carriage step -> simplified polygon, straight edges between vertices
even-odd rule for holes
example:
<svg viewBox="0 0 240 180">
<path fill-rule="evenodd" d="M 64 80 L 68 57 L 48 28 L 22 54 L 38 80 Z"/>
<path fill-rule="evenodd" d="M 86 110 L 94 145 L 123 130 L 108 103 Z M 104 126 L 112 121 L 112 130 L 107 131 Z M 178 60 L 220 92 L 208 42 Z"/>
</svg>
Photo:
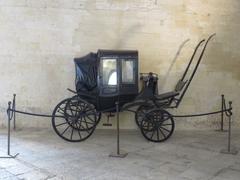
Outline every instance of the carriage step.
<svg viewBox="0 0 240 180">
<path fill-rule="evenodd" d="M 108 123 L 103 123 L 103 126 L 112 126 L 112 124 Z"/>
</svg>

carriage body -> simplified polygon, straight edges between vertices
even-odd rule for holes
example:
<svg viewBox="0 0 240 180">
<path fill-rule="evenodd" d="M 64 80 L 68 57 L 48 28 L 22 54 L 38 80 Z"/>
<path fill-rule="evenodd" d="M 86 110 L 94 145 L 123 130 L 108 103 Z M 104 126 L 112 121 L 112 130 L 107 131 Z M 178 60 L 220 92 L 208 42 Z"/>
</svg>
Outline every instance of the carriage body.
<svg viewBox="0 0 240 180">
<path fill-rule="evenodd" d="M 136 51 L 124 50 L 126 51 L 106 50 L 98 50 L 98 53 L 91 53 L 83 57 L 74 59 L 76 71 L 76 78 L 75 82 L 76 86 L 76 90 L 78 94 L 81 98 L 94 105 L 97 111 L 104 111 L 111 112 L 115 111 L 115 103 L 117 100 L 120 104 L 120 106 L 133 100 L 138 94 L 138 52 Z"/>
<path fill-rule="evenodd" d="M 148 140 L 154 142 L 162 142 L 168 139 L 173 133 L 175 126 L 173 116 L 167 110 L 171 108 L 177 108 L 182 100 L 197 70 L 209 41 L 215 34 L 212 34 L 207 40 L 203 39 L 197 45 L 182 76 L 176 85 L 174 90 L 159 94 L 157 89 L 158 75 L 151 72 L 146 74 L 144 73 L 140 74 L 140 79 L 143 83 L 140 93 L 138 90 L 138 52 L 134 51 L 98 50 L 98 53 L 91 53 L 83 57 L 74 59 L 76 70 L 76 92 L 69 90 L 77 94 L 75 96 L 62 100 L 54 109 L 52 117 L 52 124 L 55 131 L 61 138 L 71 142 L 79 142 L 84 140 L 91 136 L 100 120 L 102 113 L 110 112 L 109 116 L 116 111 L 116 101 L 120 107 L 120 111 L 129 111 L 135 113 L 135 120 L 137 125 L 141 131 L 142 135 Z M 194 65 L 192 63 L 198 51 L 203 44 L 204 44 Z M 192 70 L 189 72 L 190 66 L 193 66 Z"/>
</svg>

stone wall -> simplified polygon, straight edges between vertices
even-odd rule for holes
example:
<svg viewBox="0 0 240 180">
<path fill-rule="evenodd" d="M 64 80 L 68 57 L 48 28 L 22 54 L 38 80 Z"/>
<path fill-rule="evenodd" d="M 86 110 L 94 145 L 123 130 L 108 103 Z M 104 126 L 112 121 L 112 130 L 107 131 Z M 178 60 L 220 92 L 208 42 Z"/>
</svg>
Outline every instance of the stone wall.
<svg viewBox="0 0 240 180">
<path fill-rule="evenodd" d="M 195 78 L 178 110 L 171 112 L 175 114 L 182 114 L 211 111 L 217 110 L 220 106 L 221 93 L 225 94 L 227 99 L 233 100 L 235 125 L 238 125 L 240 112 L 239 101 L 240 74 L 239 70 L 240 54 L 239 48 L 240 42 L 238 35 L 240 27 L 240 0 L 234 0 L 146 0 L 21 0 L 0 0 L 0 7 L 0 95 L 0 123 L 3 127 L 6 119 L 6 106 L 13 93 L 17 93 L 17 108 L 26 111 L 45 113 L 51 113 L 54 107 L 61 99 L 72 96 L 65 88 L 74 88 L 75 71 L 73 62 L 73 58 L 82 56 L 91 51 L 95 52 L 99 49 L 138 49 L 140 57 L 140 72 L 147 72 L 152 71 L 159 74 L 159 91 L 164 92 L 172 89 L 183 71 L 198 41 L 214 32 L 218 35 L 211 41 Z M 210 116 L 208 117 L 176 120 L 177 128 L 181 129 L 192 128 L 217 128 L 221 116 Z M 49 119 L 17 115 L 17 123 L 19 127 L 51 127 Z M 136 128 L 133 115 L 124 112 L 121 116 L 121 128 Z M 103 127 L 100 122 L 99 128 Z"/>
</svg>

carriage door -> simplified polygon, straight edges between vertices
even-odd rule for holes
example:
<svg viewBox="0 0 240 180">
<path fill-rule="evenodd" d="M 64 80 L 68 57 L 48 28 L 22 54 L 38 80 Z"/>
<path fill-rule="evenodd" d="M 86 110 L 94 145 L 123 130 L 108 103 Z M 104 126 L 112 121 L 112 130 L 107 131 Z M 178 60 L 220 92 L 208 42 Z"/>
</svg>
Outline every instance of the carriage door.
<svg viewBox="0 0 240 180">
<path fill-rule="evenodd" d="M 121 59 L 121 78 L 120 76 L 121 81 L 120 86 L 120 90 L 121 94 L 125 95 L 134 94 L 138 94 L 138 78 L 137 65 L 137 61 L 134 59 L 130 59 L 131 58 L 127 59 Z"/>
<path fill-rule="evenodd" d="M 115 58 L 102 58 L 100 61 L 100 96 L 113 96 L 118 94 L 118 82 L 117 59 Z"/>
</svg>

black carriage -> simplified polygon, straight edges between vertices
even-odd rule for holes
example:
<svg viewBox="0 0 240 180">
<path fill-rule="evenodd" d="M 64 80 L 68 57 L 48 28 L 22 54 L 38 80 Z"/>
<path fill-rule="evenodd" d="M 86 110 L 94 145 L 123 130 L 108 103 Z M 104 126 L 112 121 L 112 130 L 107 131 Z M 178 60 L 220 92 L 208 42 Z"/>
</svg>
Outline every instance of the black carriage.
<svg viewBox="0 0 240 180">
<path fill-rule="evenodd" d="M 101 118 L 101 113 L 111 113 L 116 111 L 115 104 L 118 101 L 121 108 L 126 103 L 133 101 L 138 94 L 138 51 L 124 51 L 102 50 L 98 50 L 98 53 L 90 53 L 83 57 L 74 59 L 76 71 L 76 77 L 75 82 L 76 88 L 76 92 L 69 89 L 72 92 L 76 94 L 76 96 L 63 100 L 58 104 L 53 112 L 52 124 L 54 129 L 59 136 L 68 141 L 76 142 L 81 141 L 87 138 L 91 135 Z"/>
<path fill-rule="evenodd" d="M 60 137 L 68 141 L 75 142 L 79 142 L 88 138 L 94 131 L 101 118 L 101 113 L 112 113 L 116 112 L 115 102 L 119 102 L 120 111 L 129 111 L 135 113 L 135 120 L 143 135 L 148 140 L 154 142 L 161 142 L 167 140 L 172 134 L 174 130 L 174 123 L 173 116 L 166 110 L 170 108 L 177 108 L 186 92 L 196 72 L 209 41 L 213 36 L 212 34 L 207 40 L 203 40 L 198 43 L 188 64 L 182 76 L 178 82 L 174 90 L 166 93 L 158 94 L 158 75 L 154 73 L 140 73 L 140 79 L 143 85 L 139 93 L 138 87 L 138 51 L 128 51 L 100 50 L 96 53 L 91 53 L 83 57 L 74 59 L 76 70 L 76 91 L 68 89 L 77 95 L 63 100 L 56 106 L 53 112 L 52 124 L 55 131 Z M 191 73 L 189 73 L 190 68 L 198 51 L 204 43 L 202 48 Z"/>
</svg>

